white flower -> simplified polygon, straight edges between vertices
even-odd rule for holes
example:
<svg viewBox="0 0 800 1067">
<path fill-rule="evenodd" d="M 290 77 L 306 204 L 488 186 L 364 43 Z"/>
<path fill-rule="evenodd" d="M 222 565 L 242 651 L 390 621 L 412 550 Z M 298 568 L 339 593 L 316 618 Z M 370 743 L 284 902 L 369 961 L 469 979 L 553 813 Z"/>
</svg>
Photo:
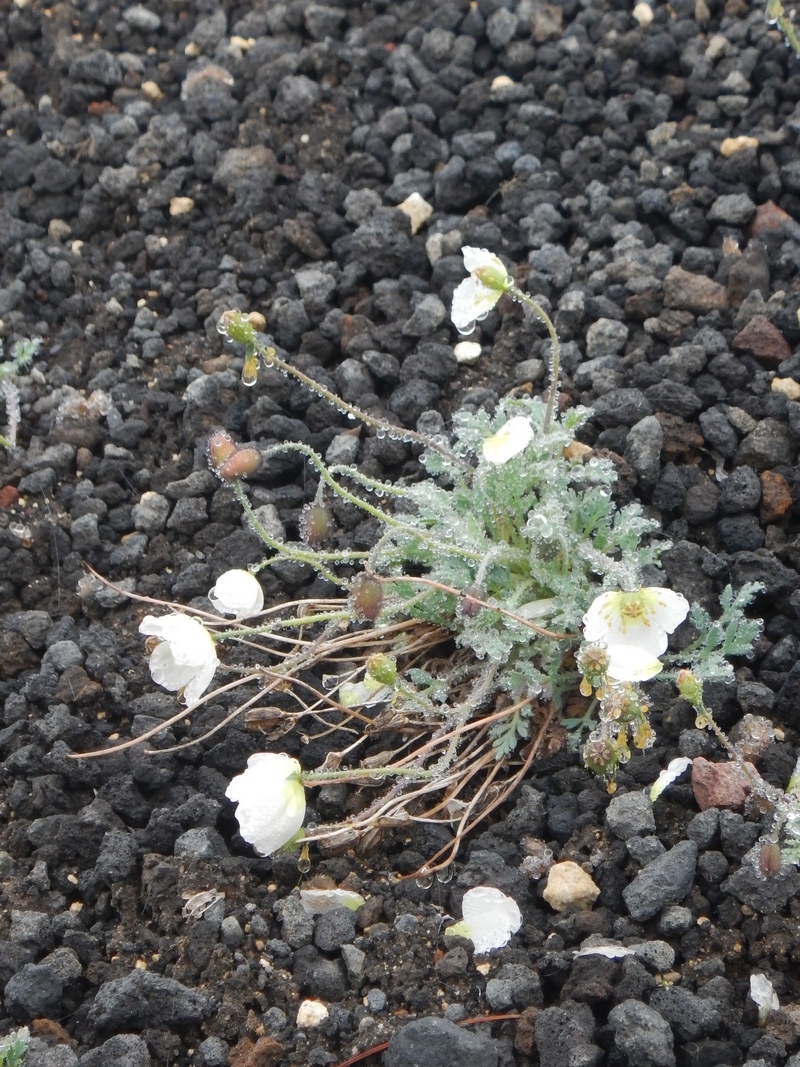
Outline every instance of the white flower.
<svg viewBox="0 0 800 1067">
<path fill-rule="evenodd" d="M 256 577 L 248 571 L 241 569 L 233 569 L 225 572 L 219 577 L 213 589 L 209 592 L 208 597 L 215 609 L 222 614 L 232 615 L 237 619 L 249 617 L 259 613 L 263 609 L 264 601 L 263 591 Z"/>
<path fill-rule="evenodd" d="M 226 791 L 226 797 L 237 803 L 236 816 L 243 839 L 254 846 L 259 853 L 267 857 L 291 841 L 301 828 L 306 810 L 305 793 L 301 778 L 302 770 L 298 761 L 286 754 L 260 753 L 249 757 L 246 771 L 232 779 Z"/>
<path fill-rule="evenodd" d="M 625 644 L 609 645 L 606 650 L 609 658 L 609 664 L 606 672 L 608 676 L 615 681 L 636 682 L 649 680 L 660 672 L 663 668 L 661 661 L 649 652 L 633 645 Z"/>
<path fill-rule="evenodd" d="M 365 902 L 365 898 L 357 892 L 336 888 L 334 889 L 314 889 L 300 890 L 300 900 L 304 911 L 311 915 L 322 914 L 338 907 L 343 907 L 356 912 Z"/>
<path fill-rule="evenodd" d="M 178 613 L 163 617 L 145 616 L 138 630 L 143 634 L 158 637 L 160 641 L 151 654 L 149 661 L 150 672 L 154 682 L 171 691 L 183 691 L 183 698 L 187 704 L 194 704 L 210 684 L 219 663 L 212 638 L 206 629 L 195 619 Z"/>
<path fill-rule="evenodd" d="M 780 1007 L 779 1000 L 769 979 L 764 974 L 753 974 L 750 978 L 750 997 L 756 1004 L 758 1008 L 758 1026 L 765 1026 L 770 1011 L 778 1011 Z"/>
<path fill-rule="evenodd" d="M 522 416 L 517 416 L 508 420 L 497 433 L 483 441 L 482 449 L 484 458 L 489 462 L 496 465 L 502 465 L 525 449 L 535 435 L 528 419 Z"/>
<path fill-rule="evenodd" d="M 519 908 L 514 900 L 495 888 L 481 886 L 469 890 L 464 896 L 462 904 L 462 921 L 448 928 L 445 932 L 446 936 L 463 936 L 472 940 L 475 952 L 485 954 L 496 948 L 503 948 L 522 925 L 522 918 Z"/>
<path fill-rule="evenodd" d="M 465 267 L 470 273 L 470 277 L 461 282 L 454 292 L 451 315 L 452 321 L 460 333 L 465 334 L 472 332 L 476 322 L 486 318 L 501 297 L 513 284 L 501 260 L 487 250 L 470 247 L 463 247 L 462 251 Z"/>
<path fill-rule="evenodd" d="M 666 651 L 669 635 L 685 620 L 689 610 L 689 603 L 683 596 L 670 590 L 656 587 L 645 587 L 632 592 L 612 591 L 603 593 L 595 599 L 583 618 L 585 641 L 604 645 L 614 659 L 613 646 L 625 646 L 636 648 L 656 659 Z"/>
<path fill-rule="evenodd" d="M 692 765 L 692 759 L 687 757 L 675 757 L 660 774 L 651 788 L 649 794 L 650 800 L 654 802 L 672 782 L 678 778 L 688 767 Z"/>
</svg>

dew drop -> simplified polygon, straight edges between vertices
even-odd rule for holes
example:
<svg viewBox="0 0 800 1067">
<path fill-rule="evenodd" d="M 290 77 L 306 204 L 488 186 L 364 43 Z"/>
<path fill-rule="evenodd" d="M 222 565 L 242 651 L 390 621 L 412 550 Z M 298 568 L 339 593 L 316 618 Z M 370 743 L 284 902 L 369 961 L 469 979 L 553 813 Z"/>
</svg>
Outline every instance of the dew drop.
<svg viewBox="0 0 800 1067">
<path fill-rule="evenodd" d="M 347 416 L 348 420 L 353 421 L 355 421 L 355 415 L 351 412 L 347 412 Z"/>
<path fill-rule="evenodd" d="M 442 884 L 447 884 L 452 881 L 454 873 L 453 866 L 449 864 L 449 866 L 436 872 L 436 881 Z"/>
<path fill-rule="evenodd" d="M 386 431 L 380 428 L 376 431 L 376 435 L 379 440 L 385 439 L 386 435 Z"/>
<path fill-rule="evenodd" d="M 419 877 L 414 879 L 415 882 L 419 889 L 430 889 L 433 884 L 433 875 L 429 873 L 427 867 L 420 867 Z"/>
<path fill-rule="evenodd" d="M 311 862 L 309 852 L 308 845 L 303 845 L 297 861 L 297 868 L 302 873 L 307 873 L 311 867 Z"/>
</svg>

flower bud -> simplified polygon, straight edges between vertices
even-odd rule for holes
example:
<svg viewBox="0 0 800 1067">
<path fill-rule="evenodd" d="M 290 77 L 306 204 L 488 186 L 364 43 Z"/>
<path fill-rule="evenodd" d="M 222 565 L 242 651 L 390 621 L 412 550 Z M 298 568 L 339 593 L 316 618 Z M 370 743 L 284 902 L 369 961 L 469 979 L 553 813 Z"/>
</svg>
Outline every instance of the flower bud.
<svg viewBox="0 0 800 1067">
<path fill-rule="evenodd" d="M 767 841 L 761 847 L 758 862 L 759 871 L 765 877 L 775 877 L 780 873 L 781 863 L 781 855 L 780 848 L 777 842 Z"/>
<path fill-rule="evenodd" d="M 223 431 L 217 431 L 209 437 L 207 445 L 207 456 L 209 464 L 213 471 L 218 474 L 221 465 L 235 453 L 237 449 L 235 444 L 227 432 Z"/>
<path fill-rule="evenodd" d="M 316 549 L 329 535 L 333 525 L 329 509 L 322 502 L 313 502 L 304 508 L 300 517 L 300 535 L 303 541 L 311 547 Z"/>
<path fill-rule="evenodd" d="M 220 465 L 217 471 L 218 476 L 224 481 L 235 481 L 253 474 L 259 468 L 261 461 L 261 454 L 256 448 L 244 448 L 237 451 L 233 454 Z"/>
<path fill-rule="evenodd" d="M 217 328 L 218 332 L 234 342 L 250 345 L 255 344 L 255 331 L 247 316 L 240 311 L 235 309 L 224 312 L 218 321 Z"/>
<path fill-rule="evenodd" d="M 366 573 L 361 573 L 352 581 L 350 593 L 350 601 L 351 609 L 356 617 L 360 620 L 374 622 L 379 616 L 383 602 L 383 585 L 379 579 Z"/>
<path fill-rule="evenodd" d="M 676 685 L 681 696 L 691 704 L 696 707 L 702 703 L 703 693 L 703 689 L 702 682 L 694 676 L 690 670 L 683 669 L 678 672 L 676 679 Z"/>
<path fill-rule="evenodd" d="M 367 672 L 368 676 L 381 683 L 388 686 L 393 685 L 397 678 L 397 670 L 395 657 L 387 654 L 376 654 L 369 657 L 367 661 Z"/>
</svg>

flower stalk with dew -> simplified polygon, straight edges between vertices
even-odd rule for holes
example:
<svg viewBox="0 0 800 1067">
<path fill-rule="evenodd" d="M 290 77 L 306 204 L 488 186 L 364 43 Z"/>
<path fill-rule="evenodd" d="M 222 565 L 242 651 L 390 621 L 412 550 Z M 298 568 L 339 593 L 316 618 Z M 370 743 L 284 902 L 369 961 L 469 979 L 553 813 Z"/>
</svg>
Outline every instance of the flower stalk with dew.
<svg viewBox="0 0 800 1067">
<path fill-rule="evenodd" d="M 514 300 L 529 308 L 547 329 L 551 342 L 550 382 L 547 404 L 542 432 L 547 433 L 552 423 L 560 376 L 560 342 L 552 320 L 540 305 L 529 295 L 516 286 L 499 257 L 484 249 L 466 246 L 462 250 L 464 265 L 471 276 L 461 282 L 454 292 L 451 317 L 458 331 L 463 334 L 470 334 L 474 329 L 476 323 L 486 318 L 504 294 L 508 294 Z"/>
<path fill-rule="evenodd" d="M 792 48 L 796 55 L 800 58 L 800 43 L 791 16 L 787 14 L 780 0 L 767 0 L 766 7 L 766 17 L 768 24 L 777 25 L 784 37 L 786 46 Z"/>
</svg>

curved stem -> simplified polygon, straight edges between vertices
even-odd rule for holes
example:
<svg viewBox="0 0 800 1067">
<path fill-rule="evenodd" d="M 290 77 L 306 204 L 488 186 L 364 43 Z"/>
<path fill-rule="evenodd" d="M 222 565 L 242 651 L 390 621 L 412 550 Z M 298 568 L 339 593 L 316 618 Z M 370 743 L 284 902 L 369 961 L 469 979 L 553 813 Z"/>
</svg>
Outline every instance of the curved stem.
<svg viewBox="0 0 800 1067">
<path fill-rule="evenodd" d="M 543 424 L 544 433 L 549 432 L 552 422 L 555 403 L 557 398 L 560 373 L 560 342 L 552 320 L 542 307 L 528 295 L 516 287 L 512 287 L 509 291 L 513 298 L 527 306 L 546 327 L 551 340 L 550 382 L 548 396 Z"/>
</svg>

